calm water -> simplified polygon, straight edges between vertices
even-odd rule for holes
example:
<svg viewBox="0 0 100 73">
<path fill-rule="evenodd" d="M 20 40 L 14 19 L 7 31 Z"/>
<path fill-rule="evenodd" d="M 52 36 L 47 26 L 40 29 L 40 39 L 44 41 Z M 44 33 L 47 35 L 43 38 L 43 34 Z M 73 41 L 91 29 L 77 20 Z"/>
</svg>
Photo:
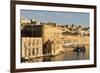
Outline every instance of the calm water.
<svg viewBox="0 0 100 73">
<path fill-rule="evenodd" d="M 84 60 L 89 59 L 89 49 L 86 49 L 86 52 L 80 52 L 78 53 L 74 51 L 69 50 L 71 51 L 67 51 L 63 54 L 53 57 L 47 57 L 35 58 L 27 62 L 41 62 L 54 61 L 63 61 L 76 60 Z"/>
</svg>

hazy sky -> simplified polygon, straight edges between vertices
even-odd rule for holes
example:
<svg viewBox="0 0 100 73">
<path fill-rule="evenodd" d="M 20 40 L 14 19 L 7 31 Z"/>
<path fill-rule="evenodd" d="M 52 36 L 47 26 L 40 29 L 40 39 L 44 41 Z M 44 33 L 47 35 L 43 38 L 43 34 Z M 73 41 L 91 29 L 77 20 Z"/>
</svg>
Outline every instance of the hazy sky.
<svg viewBox="0 0 100 73">
<path fill-rule="evenodd" d="M 21 17 L 24 17 L 28 19 L 34 19 L 38 21 L 45 22 L 53 22 L 59 24 L 77 24 L 85 26 L 89 26 L 89 13 L 84 13 L 80 12 L 82 13 L 78 12 L 68 12 L 54 11 L 48 11 L 34 10 L 21 10 L 20 15 L 21 13 Z"/>
</svg>

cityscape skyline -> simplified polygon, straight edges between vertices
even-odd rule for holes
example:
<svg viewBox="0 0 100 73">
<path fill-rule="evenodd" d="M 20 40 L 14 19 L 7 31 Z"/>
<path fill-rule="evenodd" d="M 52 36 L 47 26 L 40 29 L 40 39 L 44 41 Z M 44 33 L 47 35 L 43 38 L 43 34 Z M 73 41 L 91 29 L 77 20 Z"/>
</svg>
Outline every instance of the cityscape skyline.
<svg viewBox="0 0 100 73">
<path fill-rule="evenodd" d="M 33 19 L 34 19 L 41 22 L 53 22 L 58 24 L 62 24 L 60 25 L 65 24 L 75 24 L 85 26 L 89 26 L 89 21 L 90 17 L 89 19 L 90 14 L 88 13 L 73 12 L 66 12 L 62 11 L 64 12 L 60 11 L 50 11 L 36 10 L 23 10 L 23 8 L 20 12 L 20 16 L 23 17 L 27 18 L 28 20 Z"/>
</svg>

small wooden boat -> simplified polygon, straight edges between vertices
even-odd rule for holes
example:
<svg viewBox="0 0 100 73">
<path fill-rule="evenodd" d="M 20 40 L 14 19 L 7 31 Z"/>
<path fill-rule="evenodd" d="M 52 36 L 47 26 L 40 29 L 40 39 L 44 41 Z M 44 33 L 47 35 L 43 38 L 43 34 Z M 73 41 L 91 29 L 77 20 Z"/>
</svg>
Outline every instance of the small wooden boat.
<svg viewBox="0 0 100 73">
<path fill-rule="evenodd" d="M 73 51 L 80 52 L 85 52 L 86 50 L 85 46 L 84 45 L 81 47 L 79 46 L 75 47 Z"/>
</svg>

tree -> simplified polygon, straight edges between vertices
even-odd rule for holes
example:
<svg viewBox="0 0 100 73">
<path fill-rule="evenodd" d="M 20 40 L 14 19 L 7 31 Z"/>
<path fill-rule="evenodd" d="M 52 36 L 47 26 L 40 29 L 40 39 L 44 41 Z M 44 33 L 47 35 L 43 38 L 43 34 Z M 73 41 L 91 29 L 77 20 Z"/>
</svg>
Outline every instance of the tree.
<svg viewBox="0 0 100 73">
<path fill-rule="evenodd" d="M 34 24 L 38 23 L 37 22 L 36 20 L 32 19 L 31 18 L 31 23 Z"/>
</svg>

